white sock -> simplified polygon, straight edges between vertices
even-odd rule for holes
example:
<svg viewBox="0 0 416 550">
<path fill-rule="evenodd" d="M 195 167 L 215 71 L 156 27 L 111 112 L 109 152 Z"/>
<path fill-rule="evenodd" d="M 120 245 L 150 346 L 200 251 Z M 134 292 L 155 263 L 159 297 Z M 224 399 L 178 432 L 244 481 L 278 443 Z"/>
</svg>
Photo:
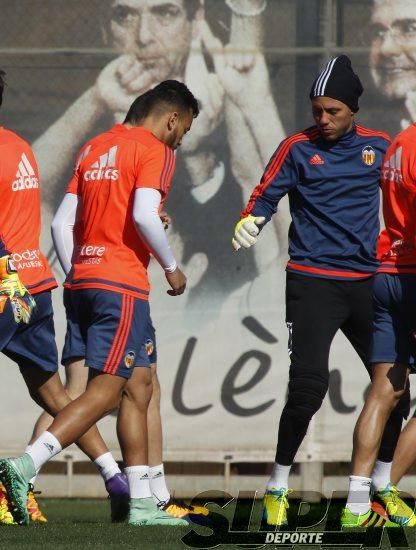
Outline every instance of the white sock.
<svg viewBox="0 0 416 550">
<path fill-rule="evenodd" d="M 164 468 L 163 463 L 149 468 L 150 482 L 150 486 L 153 496 L 157 502 L 164 501 L 162 502 L 166 502 L 170 499 L 170 494 L 166 484 L 166 480 L 164 472 Z"/>
<path fill-rule="evenodd" d="M 392 464 L 392 462 L 383 462 L 378 459 L 375 463 L 373 471 L 371 476 L 372 480 L 372 486 L 374 490 L 378 490 L 383 489 L 390 483 L 390 479 Z"/>
<path fill-rule="evenodd" d="M 35 484 L 38 472 L 39 471 L 37 471 L 35 476 L 30 479 L 29 482 L 33 487 Z M 28 444 L 24 452 L 25 454 L 29 454 L 29 452 L 32 446 Z"/>
<path fill-rule="evenodd" d="M 105 482 L 106 481 L 113 477 L 116 473 L 122 473 L 117 463 L 111 453 L 112 452 L 106 452 L 93 461 L 99 471 Z"/>
<path fill-rule="evenodd" d="M 49 460 L 61 452 L 62 448 L 60 443 L 52 433 L 45 431 L 39 437 L 31 446 L 27 454 L 31 456 L 35 467 L 37 473 L 43 465 Z"/>
<path fill-rule="evenodd" d="M 130 498 L 147 498 L 152 497 L 152 493 L 150 488 L 149 471 L 149 467 L 146 465 L 140 465 L 136 466 L 125 467 L 124 471 L 127 476 L 129 485 L 130 493 Z"/>
<path fill-rule="evenodd" d="M 369 478 L 358 476 L 350 476 L 349 479 L 350 480 L 348 497 L 346 506 L 354 515 L 362 515 L 370 510 L 370 496 L 371 478 Z"/>
<path fill-rule="evenodd" d="M 281 465 L 275 462 L 272 472 L 266 487 L 266 490 L 285 488 L 286 490 L 288 487 L 288 481 L 290 472 L 292 465 Z"/>
</svg>

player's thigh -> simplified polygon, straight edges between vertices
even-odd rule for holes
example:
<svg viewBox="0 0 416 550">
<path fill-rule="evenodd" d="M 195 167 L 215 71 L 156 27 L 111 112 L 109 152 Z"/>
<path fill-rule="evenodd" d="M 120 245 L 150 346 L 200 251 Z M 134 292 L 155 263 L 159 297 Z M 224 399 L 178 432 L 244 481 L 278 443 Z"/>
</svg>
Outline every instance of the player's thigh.
<svg viewBox="0 0 416 550">
<path fill-rule="evenodd" d="M 55 373 L 58 369 L 58 354 L 55 339 L 55 333 L 51 295 L 51 291 L 47 291 L 34 295 L 36 306 L 28 324 L 19 324 L 18 328 L 3 350 L 5 354 L 18 364 L 21 371 L 26 368 L 35 367 L 41 371 L 51 373 Z"/>
<path fill-rule="evenodd" d="M 9 300 L 5 300 L 1 305 L 0 320 L 0 351 L 4 350 L 17 331 L 19 326 L 15 321 L 11 305 Z"/>
<path fill-rule="evenodd" d="M 65 385 L 68 394 L 73 400 L 80 395 L 85 391 L 88 381 L 88 369 L 85 365 L 85 359 L 83 358 L 80 359 L 74 358 L 65 363 L 66 384 Z"/>
<path fill-rule="evenodd" d="M 156 371 L 156 361 L 157 355 L 155 330 L 150 315 L 149 316 L 145 326 L 144 340 L 139 352 L 135 360 L 135 367 L 131 378 L 126 386 L 125 391 L 133 401 L 139 401 L 142 403 L 144 398 L 149 399 L 151 398 L 154 385 L 158 383 Z"/>
<path fill-rule="evenodd" d="M 72 291 L 68 289 L 64 289 L 64 303 L 67 323 L 66 330 L 64 347 L 63 349 L 61 363 L 65 366 L 66 370 L 67 382 L 71 378 L 71 374 L 75 374 L 72 380 L 78 380 L 77 375 L 78 369 L 74 366 L 74 373 L 72 373 L 71 365 L 77 365 L 79 361 L 85 359 L 86 347 L 86 335 L 89 322 L 89 314 L 84 309 L 84 305 L 80 291 Z M 88 373 L 84 374 L 87 380 Z"/>
<path fill-rule="evenodd" d="M 344 321 L 347 315 L 347 307 L 342 286 L 338 284 L 338 281 L 322 279 L 288 273 L 286 289 L 286 321 L 289 332 L 289 341 L 288 348 L 292 366 L 303 368 L 312 367 L 326 370 L 328 366 L 329 350 L 335 334 Z"/>
<path fill-rule="evenodd" d="M 374 277 L 369 278 L 357 281 L 350 282 L 348 291 L 350 311 L 348 318 L 341 328 L 344 334 L 350 342 L 369 372 L 370 372 L 370 353 L 373 334 L 374 307 L 373 302 L 373 297 Z"/>
<path fill-rule="evenodd" d="M 91 308 L 90 322 L 87 330 L 86 347 L 86 365 L 91 368 L 107 374 L 120 376 L 127 379 L 131 377 L 145 340 L 145 331 L 150 313 L 148 302 L 128 295 L 102 290 L 89 291 L 89 304 Z"/>
<path fill-rule="evenodd" d="M 374 317 L 373 338 L 370 357 L 371 364 L 387 364 L 414 365 L 416 356 L 415 341 L 406 311 L 412 305 L 407 301 L 411 299 L 410 293 L 403 293 L 400 276 L 381 273 L 376 275 L 374 285 Z M 413 299 L 416 301 L 416 295 Z"/>
<path fill-rule="evenodd" d="M 151 368 L 152 376 L 156 375 L 157 352 L 156 337 L 156 332 L 154 327 L 152 321 L 150 313 L 144 328 L 144 337 L 143 344 L 140 349 L 139 353 L 135 360 L 135 366 L 142 366 Z"/>
</svg>

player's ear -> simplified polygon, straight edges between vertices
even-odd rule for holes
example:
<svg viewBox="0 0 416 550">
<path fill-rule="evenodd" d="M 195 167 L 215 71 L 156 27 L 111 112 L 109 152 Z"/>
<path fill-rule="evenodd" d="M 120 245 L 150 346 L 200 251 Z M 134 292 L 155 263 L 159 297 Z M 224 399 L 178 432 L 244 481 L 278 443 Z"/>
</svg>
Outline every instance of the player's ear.
<svg viewBox="0 0 416 550">
<path fill-rule="evenodd" d="M 170 114 L 169 112 L 168 123 L 168 128 L 170 131 L 174 129 L 177 125 L 179 117 L 178 112 L 171 112 Z"/>
</svg>

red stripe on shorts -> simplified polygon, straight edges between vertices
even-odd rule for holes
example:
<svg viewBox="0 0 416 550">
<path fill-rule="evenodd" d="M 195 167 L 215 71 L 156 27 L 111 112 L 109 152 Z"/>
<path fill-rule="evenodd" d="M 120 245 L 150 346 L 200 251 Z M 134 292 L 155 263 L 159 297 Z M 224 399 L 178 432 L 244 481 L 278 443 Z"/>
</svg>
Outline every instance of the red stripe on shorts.
<svg viewBox="0 0 416 550">
<path fill-rule="evenodd" d="M 131 325 L 134 300 L 135 299 L 127 295 L 123 294 L 122 299 L 122 305 L 120 319 L 116 334 L 104 368 L 104 372 L 110 374 L 115 374 L 119 362 L 127 340 Z"/>
</svg>

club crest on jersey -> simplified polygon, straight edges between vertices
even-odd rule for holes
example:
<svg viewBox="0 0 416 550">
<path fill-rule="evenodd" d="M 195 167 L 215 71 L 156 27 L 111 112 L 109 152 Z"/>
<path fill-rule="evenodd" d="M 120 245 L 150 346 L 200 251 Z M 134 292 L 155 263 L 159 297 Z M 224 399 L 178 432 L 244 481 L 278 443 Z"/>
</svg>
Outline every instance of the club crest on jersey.
<svg viewBox="0 0 416 550">
<path fill-rule="evenodd" d="M 135 358 L 135 352 L 133 351 L 129 351 L 125 356 L 124 358 L 124 362 L 125 366 L 129 369 L 133 367 L 134 366 Z"/>
<path fill-rule="evenodd" d="M 372 166 L 374 163 L 376 158 L 376 154 L 374 149 L 370 146 L 367 146 L 362 149 L 362 159 L 364 163 L 368 166 Z"/>
<path fill-rule="evenodd" d="M 145 343 L 145 349 L 146 353 L 148 356 L 152 355 L 152 354 L 154 350 L 154 343 L 151 339 L 147 339 Z"/>
</svg>

